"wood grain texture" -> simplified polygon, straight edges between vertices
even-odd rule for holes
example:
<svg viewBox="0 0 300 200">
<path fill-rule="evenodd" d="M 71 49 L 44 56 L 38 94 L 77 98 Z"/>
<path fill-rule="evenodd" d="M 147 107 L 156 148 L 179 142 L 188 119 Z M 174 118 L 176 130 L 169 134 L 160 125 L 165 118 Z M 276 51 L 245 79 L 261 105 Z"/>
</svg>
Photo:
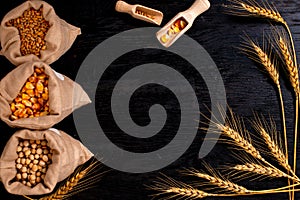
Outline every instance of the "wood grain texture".
<svg viewBox="0 0 300 200">
<path fill-rule="evenodd" d="M 218 67 L 224 81 L 228 103 L 237 114 L 252 119 L 252 110 L 267 115 L 272 115 L 280 131 L 280 107 L 277 94 L 268 77 L 258 69 L 256 65 L 237 50 L 241 40 L 240 36 L 245 32 L 250 36 L 261 40 L 263 32 L 270 32 L 270 24 L 266 21 L 227 16 L 223 12 L 222 4 L 227 2 L 224 0 L 211 0 L 211 9 L 196 19 L 193 26 L 186 34 L 201 44 L 209 53 Z M 114 7 L 116 0 L 111 1 L 99 0 L 49 0 L 48 2 L 54 7 L 57 14 L 68 22 L 81 28 L 83 33 L 77 39 L 71 49 L 57 61 L 51 65 L 55 70 L 69 77 L 74 80 L 81 64 L 90 51 L 104 40 L 120 32 L 140 27 L 150 27 L 154 25 L 133 18 L 128 15 L 115 12 Z M 93 200 L 130 200 L 135 199 L 142 200 L 149 199 L 153 192 L 145 189 L 145 185 L 150 185 L 161 172 L 179 180 L 194 181 L 180 176 L 176 170 L 186 167 L 193 167 L 201 170 L 201 161 L 196 158 L 206 132 L 200 131 L 188 151 L 178 160 L 162 170 L 144 174 L 133 174 L 125 173 L 114 170 L 108 173 L 96 187 L 72 197 L 72 199 Z M 146 111 L 150 103 L 159 101 L 173 110 L 175 116 L 171 117 L 173 123 L 167 124 L 165 135 L 161 135 L 156 141 L 147 142 L 137 140 L 133 141 L 124 135 L 119 135 L 114 132 L 114 128 L 109 116 L 103 115 L 111 140 L 125 148 L 129 146 L 136 151 L 140 152 L 149 151 L 162 146 L 176 134 L 176 127 L 178 127 L 178 110 L 176 100 L 172 99 L 172 95 L 166 94 L 159 88 L 153 87 L 141 92 L 135 99 L 134 104 L 138 109 L 133 109 L 133 115 L 135 120 L 141 123 L 146 123 L 148 119 Z M 126 68 L 130 64 L 135 65 L 138 56 L 138 63 L 147 63 L 156 59 L 165 64 L 177 68 L 188 77 L 196 92 L 200 105 L 200 110 L 207 114 L 204 105 L 211 105 L 206 85 L 200 75 L 195 74 L 191 66 L 185 61 L 176 56 L 170 60 L 171 55 L 164 52 L 148 51 L 144 50 L 134 52 L 121 58 L 113 65 Z M 300 1 L 294 0 L 274 0 L 273 2 L 289 24 L 294 35 L 298 56 L 300 56 Z M 127 0 L 131 4 L 137 3 L 163 11 L 164 15 L 163 25 L 179 12 L 185 10 L 192 4 L 193 0 L 180 1 L 162 0 L 145 1 L 141 0 Z M 293 99 L 288 84 L 283 84 L 282 87 L 285 104 L 289 142 L 293 140 L 293 126 L 294 114 Z M 215 166 L 219 166 L 225 163 L 232 162 L 230 152 L 224 145 L 218 144 L 204 160 Z M 280 180 L 277 182 L 270 180 L 243 182 L 247 188 L 254 189 L 275 187 L 284 185 L 285 181 Z M 206 198 L 216 200 L 227 199 L 256 200 L 271 199 L 278 200 L 287 199 L 287 194 L 276 194 L 250 197 L 220 198 Z M 78 139 L 72 116 L 70 116 L 54 127 L 68 133 Z M 4 123 L 0 122 L 1 133 L 0 138 L 0 146 L 2 151 L 8 139 L 16 130 L 10 128 Z M 23 1 L 19 0 L 0 1 L 0 18 Z M 15 67 L 2 56 L 0 62 L 0 79 Z M 8 194 L 1 184 L 0 189 L 0 198 L 4 200 L 23 199 L 19 197 Z M 114 73 L 109 73 L 107 83 L 109 88 L 110 80 L 116 79 Z M 157 94 L 163 98 L 158 99 L 146 94 Z M 99 91 L 95 97 L 101 98 Z M 102 91 L 108 88 L 99 88 Z M 105 106 L 109 107 L 108 102 Z"/>
</svg>

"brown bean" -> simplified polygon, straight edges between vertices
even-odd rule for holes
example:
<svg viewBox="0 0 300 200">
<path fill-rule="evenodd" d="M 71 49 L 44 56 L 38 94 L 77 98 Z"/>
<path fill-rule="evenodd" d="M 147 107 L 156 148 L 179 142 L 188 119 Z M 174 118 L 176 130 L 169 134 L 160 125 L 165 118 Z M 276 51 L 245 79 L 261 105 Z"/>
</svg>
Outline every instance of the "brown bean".
<svg viewBox="0 0 300 200">
<path fill-rule="evenodd" d="M 36 183 L 40 183 L 41 182 L 41 178 L 39 177 L 36 178 Z"/>
<path fill-rule="evenodd" d="M 25 147 L 24 146 L 22 150 L 24 153 L 30 148 L 26 146 Z"/>
<path fill-rule="evenodd" d="M 34 155 L 32 153 L 29 157 L 30 160 L 34 160 Z"/>
<path fill-rule="evenodd" d="M 22 178 L 25 179 L 26 179 L 28 175 L 26 174 L 28 173 L 22 173 Z"/>
<path fill-rule="evenodd" d="M 34 164 L 32 163 L 31 164 L 30 162 L 29 167 L 31 170 Z"/>
<path fill-rule="evenodd" d="M 21 172 L 24 172 L 22 173 L 27 172 L 27 169 L 24 165 L 21 169 Z"/>
<path fill-rule="evenodd" d="M 42 159 L 44 162 L 48 162 L 48 160 L 49 160 L 47 155 L 43 155 Z"/>
<path fill-rule="evenodd" d="M 18 156 L 21 158 L 24 157 L 24 153 L 23 152 L 19 152 Z"/>
<path fill-rule="evenodd" d="M 31 153 L 31 152 L 28 148 L 26 151 L 25 149 L 25 153 L 24 151 L 26 157 L 28 157 Z"/>
<path fill-rule="evenodd" d="M 37 154 L 42 154 L 43 150 L 40 148 L 39 147 L 36 151 Z"/>
<path fill-rule="evenodd" d="M 48 145 L 47 144 L 47 143 L 44 139 L 42 142 L 41 140 L 41 145 L 44 146 Z"/>
<path fill-rule="evenodd" d="M 26 159 L 26 163 L 25 161 L 26 165 L 28 165 L 32 162 L 31 161 L 30 159 Z"/>
<path fill-rule="evenodd" d="M 42 160 L 40 160 L 39 165 L 43 167 L 47 164 Z"/>
<path fill-rule="evenodd" d="M 27 181 L 26 186 L 31 187 L 32 185 L 29 181 L 28 183 Z"/>
<path fill-rule="evenodd" d="M 33 164 L 37 165 L 39 161 L 37 160 L 33 160 Z"/>
<path fill-rule="evenodd" d="M 17 152 L 18 152 L 22 151 L 22 147 L 20 146 L 17 147 Z"/>
<path fill-rule="evenodd" d="M 21 180 L 22 178 L 22 176 L 19 172 L 16 176 L 17 180 Z"/>
<path fill-rule="evenodd" d="M 16 167 L 17 169 L 21 169 L 22 168 L 22 164 L 17 164 Z"/>
<path fill-rule="evenodd" d="M 34 166 L 33 164 L 32 170 L 36 172 L 38 170 L 38 166 L 35 164 Z"/>
<path fill-rule="evenodd" d="M 43 152 L 43 154 L 47 155 L 49 152 L 49 150 L 48 149 L 44 149 Z"/>
</svg>

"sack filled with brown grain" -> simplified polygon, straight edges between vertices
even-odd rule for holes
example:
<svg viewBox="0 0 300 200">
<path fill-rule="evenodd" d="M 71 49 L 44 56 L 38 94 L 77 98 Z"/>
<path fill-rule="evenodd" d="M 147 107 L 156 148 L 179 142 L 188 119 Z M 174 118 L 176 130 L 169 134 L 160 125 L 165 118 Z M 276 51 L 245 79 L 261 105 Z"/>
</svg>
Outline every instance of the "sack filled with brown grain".
<svg viewBox="0 0 300 200">
<path fill-rule="evenodd" d="M 0 119 L 12 127 L 26 128 L 38 130 L 46 129 L 51 127 L 62 120 L 76 109 L 91 102 L 88 96 L 84 91 L 82 87 L 69 78 L 54 71 L 51 67 L 44 63 L 40 62 L 34 62 L 30 63 L 25 63 L 14 69 L 1 80 L 0 85 Z"/>
<path fill-rule="evenodd" d="M 9 193 L 20 195 L 37 195 L 46 194 L 52 192 L 57 183 L 65 179 L 80 165 L 88 161 L 93 155 L 83 144 L 62 131 L 54 129 L 50 129 L 42 131 L 35 131 L 24 129 L 16 132 L 8 141 L 2 153 L 0 161 L 0 176 L 4 185 L 4 186 Z"/>
<path fill-rule="evenodd" d="M 48 64 L 52 63 L 55 61 L 69 49 L 78 35 L 81 34 L 80 28 L 71 25 L 57 16 L 52 6 L 43 1 L 34 0 L 32 1 L 27 1 L 15 8 L 5 15 L 1 23 L 0 30 L 0 40 L 2 49 L 1 52 L 10 62 L 17 66 L 26 62 L 35 61 L 42 61 Z"/>
</svg>

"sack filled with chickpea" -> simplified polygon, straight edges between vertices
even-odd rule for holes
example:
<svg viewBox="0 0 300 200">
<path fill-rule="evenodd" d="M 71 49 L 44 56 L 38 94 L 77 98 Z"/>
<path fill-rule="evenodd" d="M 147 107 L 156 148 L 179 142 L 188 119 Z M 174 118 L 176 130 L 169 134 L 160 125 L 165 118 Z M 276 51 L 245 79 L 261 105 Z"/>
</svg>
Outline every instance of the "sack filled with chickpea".
<svg viewBox="0 0 300 200">
<path fill-rule="evenodd" d="M 46 129 L 51 127 L 62 120 L 76 109 L 91 102 L 88 96 L 84 91 L 82 87 L 67 77 L 56 72 L 52 68 L 46 64 L 41 62 L 35 62 L 31 63 L 25 63 L 16 68 L 3 78 L 0 83 L 0 119 L 12 127 L 25 128 L 39 130 Z"/>
<path fill-rule="evenodd" d="M 35 0 L 27 1 L 15 8 L 5 15 L 1 23 L 0 30 L 0 40 L 2 48 L 1 53 L 12 63 L 17 66 L 26 62 L 38 61 L 42 61 L 48 64 L 52 63 L 55 61 L 69 49 L 78 35 L 81 34 L 80 28 L 71 25 L 57 16 L 52 6 L 43 1 Z"/>
<path fill-rule="evenodd" d="M 42 131 L 34 131 L 24 129 L 16 132 L 8 141 L 1 156 L 0 163 L 0 176 L 5 187 L 9 193 L 20 195 L 40 195 L 52 192 L 57 183 L 67 178 L 80 165 L 88 161 L 93 155 L 91 152 L 78 141 L 62 131 L 54 129 L 50 129 Z"/>
</svg>

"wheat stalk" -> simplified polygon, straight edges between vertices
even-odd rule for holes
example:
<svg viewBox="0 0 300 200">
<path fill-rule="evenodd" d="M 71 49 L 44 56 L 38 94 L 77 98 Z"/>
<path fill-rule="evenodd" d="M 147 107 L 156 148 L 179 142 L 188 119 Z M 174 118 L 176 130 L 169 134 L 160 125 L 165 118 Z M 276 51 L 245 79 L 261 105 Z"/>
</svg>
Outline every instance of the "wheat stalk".
<svg viewBox="0 0 300 200">
<path fill-rule="evenodd" d="M 266 51 L 259 47 L 254 41 L 249 38 L 248 37 L 243 45 L 243 51 L 247 54 L 249 58 L 261 64 L 268 73 L 271 78 L 275 84 L 277 88 L 280 100 L 282 119 L 283 131 L 284 135 L 285 147 L 285 157 L 287 161 L 288 159 L 288 145 L 286 127 L 285 112 L 283 99 L 280 85 L 279 80 L 279 73 L 277 68 L 275 65 L 274 61 L 270 58 L 271 56 L 266 53 Z M 252 54 L 256 55 L 254 56 L 250 55 Z"/>
<path fill-rule="evenodd" d="M 287 174 L 282 172 L 282 171 L 275 168 L 262 166 L 262 165 L 251 163 L 247 163 L 244 165 L 237 165 L 232 168 L 239 171 L 243 171 L 250 172 L 262 175 L 276 178 L 280 178 L 282 177 L 297 181 L 299 181 L 298 179 L 291 176 Z"/>
<path fill-rule="evenodd" d="M 265 4 L 261 5 L 254 1 L 250 0 L 243 1 L 239 0 L 230 0 L 231 4 L 226 6 L 229 15 L 230 14 L 240 16 L 249 16 L 263 18 L 274 21 L 279 23 L 286 24 L 286 22 L 279 12 L 273 7 L 271 5 L 267 4 L 268 5 Z"/>
<path fill-rule="evenodd" d="M 295 49 L 293 41 L 292 35 L 288 26 L 286 25 L 289 34 L 291 45 L 292 50 L 293 48 L 293 57 L 289 50 L 288 42 L 280 34 L 279 37 L 279 42 L 278 40 L 280 50 L 284 59 L 286 66 L 286 70 L 288 73 L 288 77 L 293 88 L 295 93 L 296 98 L 295 103 L 295 118 L 294 139 L 294 148 L 293 165 L 293 169 L 294 173 L 296 173 L 297 165 L 297 154 L 298 134 L 298 123 L 299 97 L 300 93 L 299 88 L 299 77 Z M 294 199 L 294 192 L 292 192 L 292 199 Z"/>
<path fill-rule="evenodd" d="M 40 200 L 61 200 L 69 197 L 74 194 L 78 192 L 77 189 L 81 191 L 88 188 L 89 186 L 97 181 L 102 174 L 99 174 L 93 177 L 90 177 L 94 180 L 87 180 L 86 184 L 83 179 L 92 173 L 99 165 L 100 164 L 96 162 L 98 161 L 93 161 L 90 165 L 83 170 L 79 170 L 72 175 L 65 183 L 58 188 L 56 192 L 48 196 L 40 198 Z M 81 189 L 78 187 L 82 186 L 82 188 Z"/>
</svg>

